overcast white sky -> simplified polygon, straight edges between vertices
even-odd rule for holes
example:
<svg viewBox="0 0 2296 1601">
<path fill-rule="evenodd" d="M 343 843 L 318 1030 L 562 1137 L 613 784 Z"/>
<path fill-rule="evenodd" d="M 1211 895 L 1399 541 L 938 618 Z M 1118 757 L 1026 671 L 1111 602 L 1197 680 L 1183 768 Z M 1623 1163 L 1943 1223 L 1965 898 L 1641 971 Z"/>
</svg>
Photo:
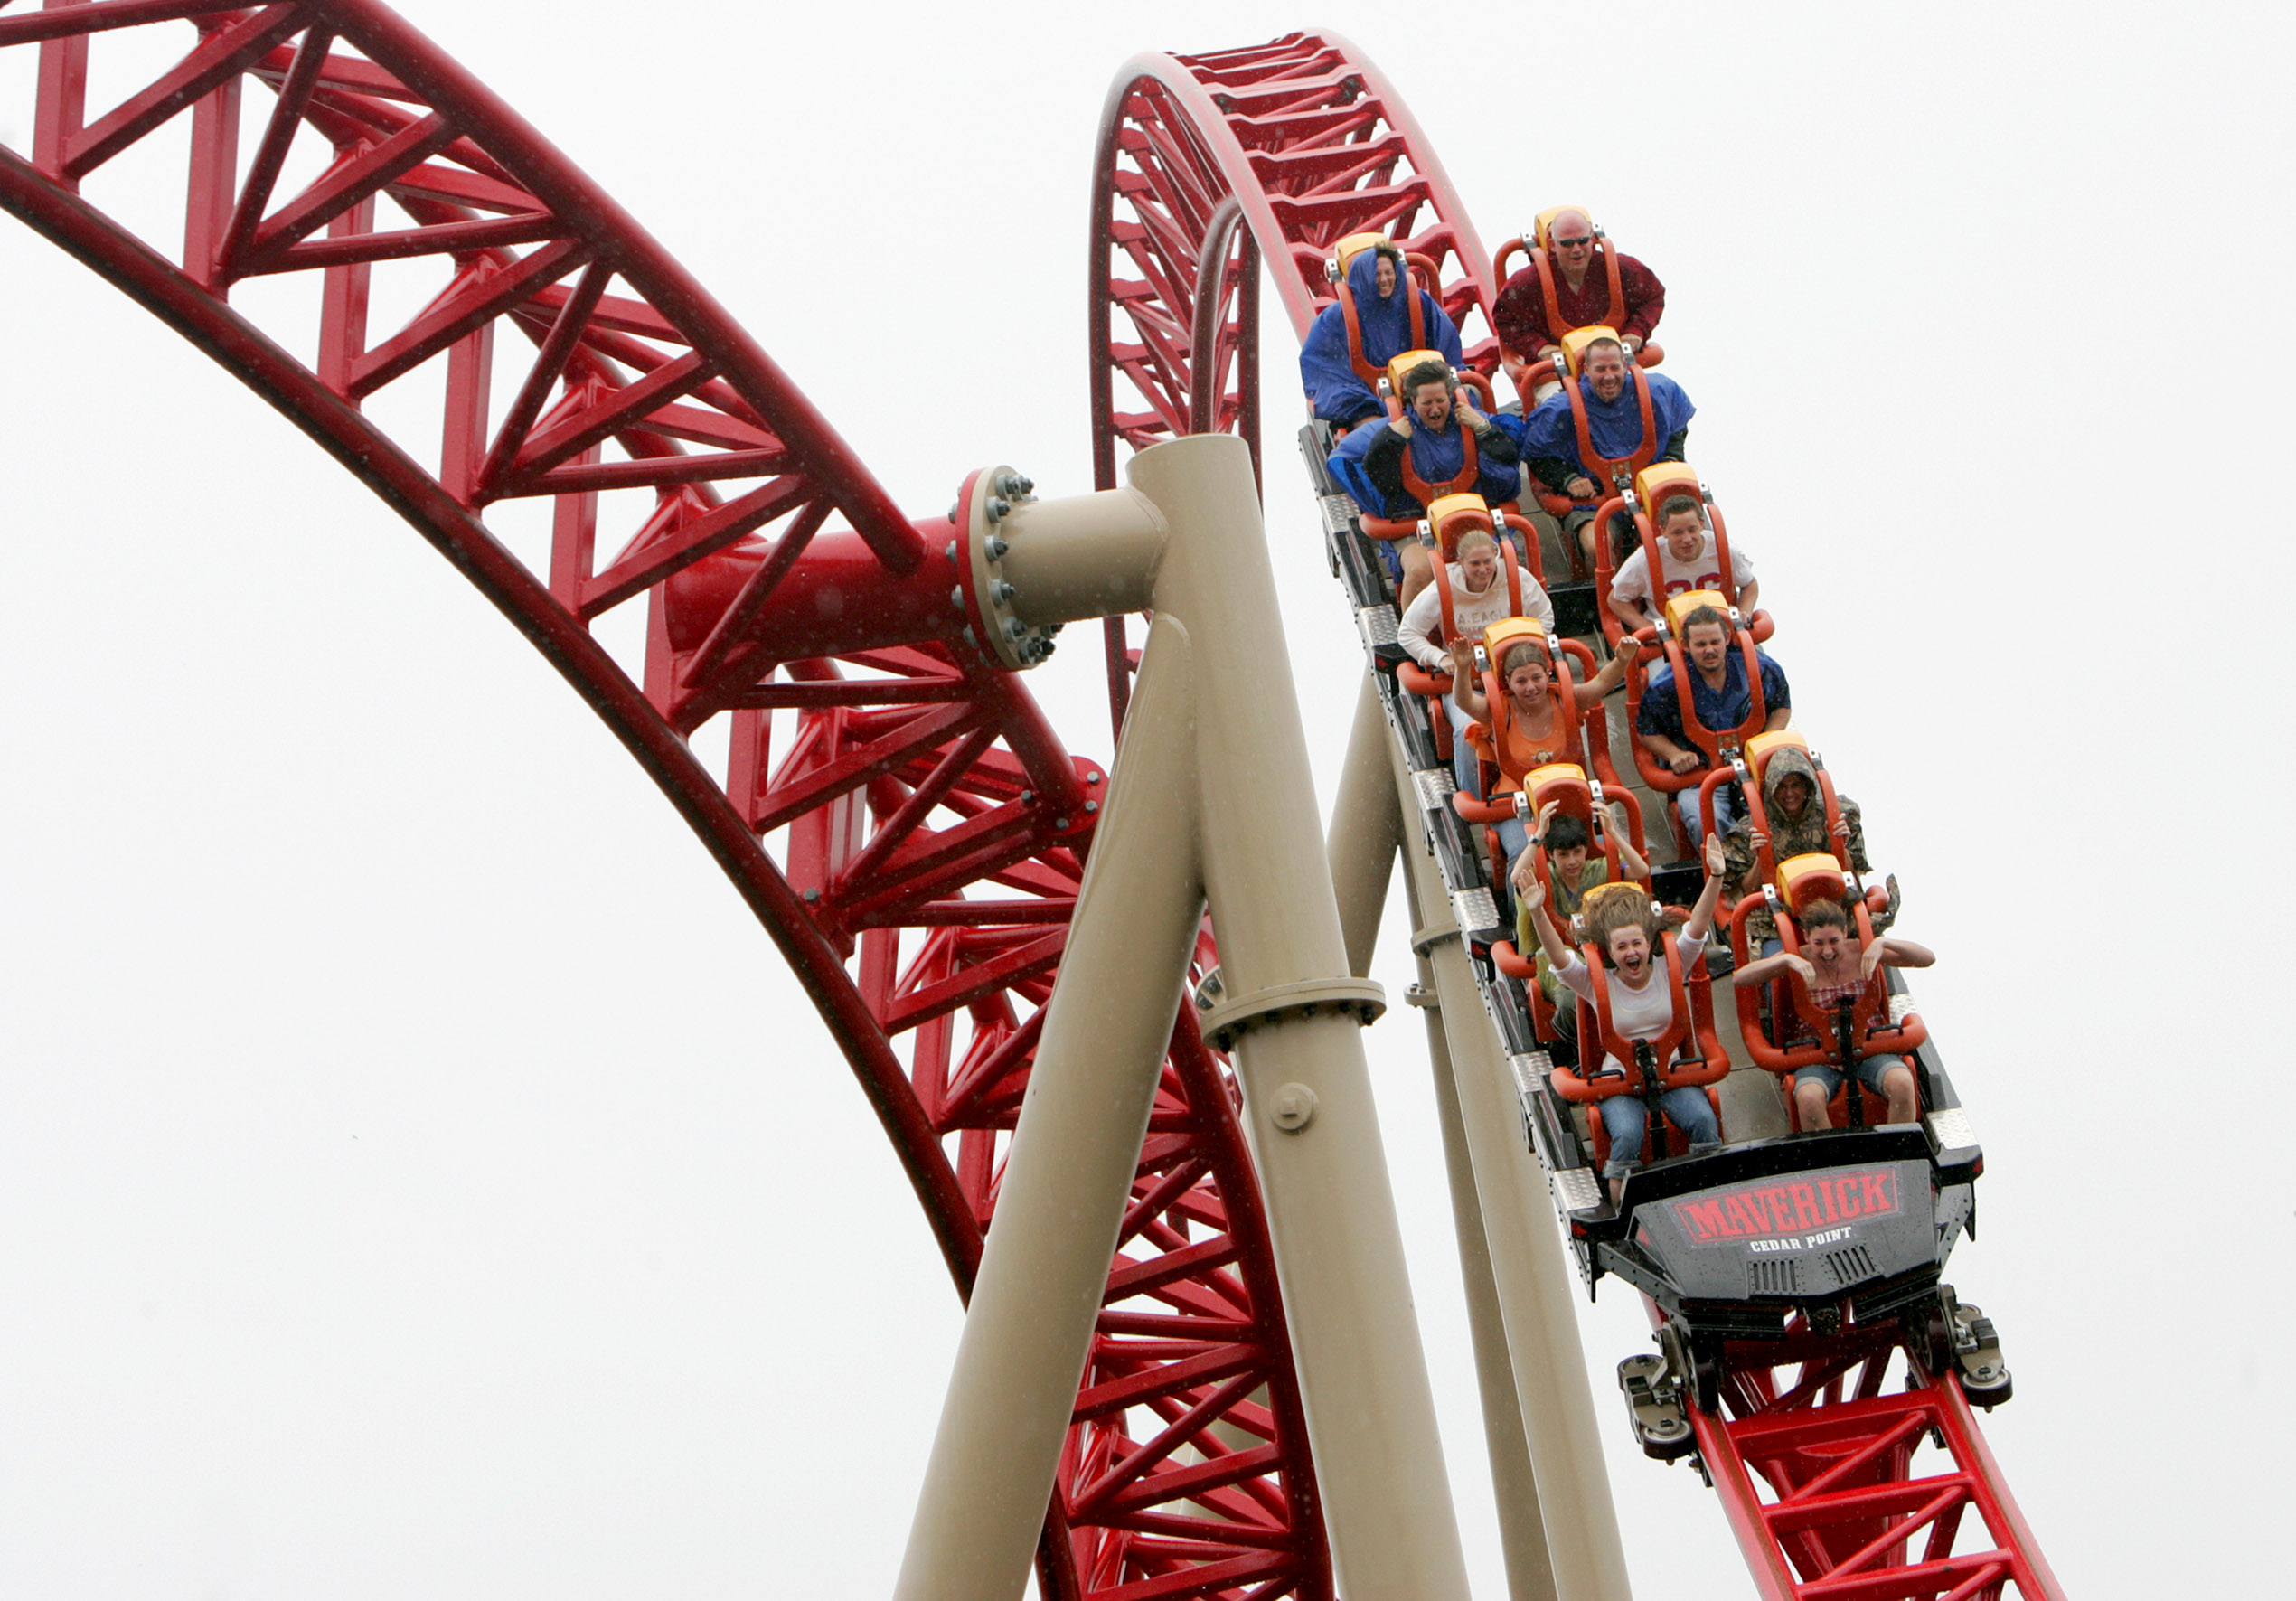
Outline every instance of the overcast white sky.
<svg viewBox="0 0 2296 1601">
<path fill-rule="evenodd" d="M 614 740 L 472 590 L 282 420 L 56 250 L 0 225 L 8 316 L 0 687 L 0 1591 L 17 1597 L 494 1597 L 881 1594 L 889 1587 L 959 1323 L 955 1296 L 871 1116 L 762 933 Z M 1904 929 L 1942 953 L 1917 989 L 1989 1149 L 1981 1228 L 1950 1276 L 2000 1321 L 2019 1393 L 1986 1429 L 2067 1591 L 2086 1598 L 2282 1593 L 2291 1238 L 2286 1001 L 2272 915 L 2289 827 L 2280 479 L 2289 429 L 2289 23 L 2280 7 L 1329 7 L 1405 92 L 1491 243 L 1557 200 L 1583 201 L 1669 284 L 1668 367 L 1701 405 L 1690 450 L 1760 568 L 1797 708 L 1908 893 Z M 1089 487 L 1083 329 L 1088 158 L 1107 81 L 1134 52 L 1244 45 L 1317 19 L 1244 0 L 1153 9 L 411 4 L 410 14 L 617 193 L 800 376 L 906 506 L 936 510 L 970 466 L 1010 459 L 1054 494 Z M 1421 1034 L 1401 1008 L 1369 1037 L 1477 1594 L 1503 1594 Z M 1581 1322 L 1641 1595 L 1748 1595 L 1719 1511 L 1691 1477 L 1633 1452 L 1608 1375 L 1645 1337 L 1639 1306 L 1613 1290 Z M 1313 749 L 1337 763 L 1359 658 L 1289 445 L 1290 333 L 1269 318 L 1269 516 Z M 1074 746 L 1106 753 L 1095 667 L 1063 656 L 1039 687 Z M 27 140 L 22 67 L 0 61 L 0 139 Z M 1399 992 L 1408 953 L 1390 939 L 1377 976 Z"/>
</svg>

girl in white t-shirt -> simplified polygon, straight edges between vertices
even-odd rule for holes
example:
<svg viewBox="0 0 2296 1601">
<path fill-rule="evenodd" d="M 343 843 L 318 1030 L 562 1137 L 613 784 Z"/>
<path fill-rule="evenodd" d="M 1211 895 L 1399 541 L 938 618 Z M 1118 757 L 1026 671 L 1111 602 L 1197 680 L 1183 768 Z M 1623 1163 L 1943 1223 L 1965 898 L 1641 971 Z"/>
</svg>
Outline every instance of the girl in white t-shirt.
<svg viewBox="0 0 2296 1601">
<path fill-rule="evenodd" d="M 1674 1018 L 1674 1000 L 1664 959 L 1654 946 L 1661 930 L 1647 899 L 1633 899 L 1632 912 L 1599 917 L 1600 926 L 1591 930 L 1610 967 L 1606 985 L 1612 1027 L 1619 1037 L 1632 1041 L 1655 1040 L 1667 1031 Z M 1614 1202 L 1621 1197 L 1627 1176 L 1640 1164 L 1647 1112 L 1641 1094 L 1630 1091 L 1597 1102 L 1611 1145 L 1604 1171 Z M 1542 947 L 1557 979 L 1581 997 L 1592 999 L 1594 980 L 1576 949 L 1564 941 L 1547 909 L 1545 889 L 1535 882 L 1523 893 Z M 1707 937 L 1720 895 L 1727 859 L 1717 838 L 1708 839 L 1705 852 L 1706 881 L 1699 898 L 1676 939 L 1678 956 L 1687 973 L 1691 963 L 1703 960 Z M 1667 1090 L 1659 1097 L 1662 1112 L 1689 1137 L 1693 1154 L 1719 1144 L 1721 1133 L 1704 1088 L 1683 1086 Z M 1629 1074 L 1631 1069 L 1607 1054 L 1596 1074 Z M 1603 911 L 1629 902 L 1629 897 L 1606 898 Z"/>
</svg>

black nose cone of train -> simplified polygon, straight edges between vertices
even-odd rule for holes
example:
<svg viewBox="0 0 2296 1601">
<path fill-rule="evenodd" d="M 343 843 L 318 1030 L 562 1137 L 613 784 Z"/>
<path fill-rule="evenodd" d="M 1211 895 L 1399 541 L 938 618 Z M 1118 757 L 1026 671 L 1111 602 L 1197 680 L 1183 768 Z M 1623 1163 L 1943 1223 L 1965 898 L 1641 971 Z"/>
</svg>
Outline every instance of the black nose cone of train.
<svg viewBox="0 0 2296 1601">
<path fill-rule="evenodd" d="M 1692 1301 L 1834 1299 L 1903 1275 L 1937 1268 L 1938 1241 L 1930 1162 L 1899 1159 L 1750 1178 L 1636 1205 L 1631 1238 L 1685 1298 Z"/>
</svg>

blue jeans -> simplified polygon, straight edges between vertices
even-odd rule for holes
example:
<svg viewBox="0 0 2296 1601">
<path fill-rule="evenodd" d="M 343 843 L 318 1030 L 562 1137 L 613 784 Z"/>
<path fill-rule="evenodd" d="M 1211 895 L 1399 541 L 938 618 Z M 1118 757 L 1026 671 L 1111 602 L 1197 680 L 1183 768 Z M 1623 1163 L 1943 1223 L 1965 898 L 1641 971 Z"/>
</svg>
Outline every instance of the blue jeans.
<svg viewBox="0 0 2296 1601">
<path fill-rule="evenodd" d="M 1694 786 L 1675 792 L 1674 802 L 1688 838 L 1694 849 L 1702 843 L 1699 789 Z M 1713 798 L 1717 833 L 1726 833 L 1738 818 L 1735 785 L 1717 786 Z"/>
<path fill-rule="evenodd" d="M 1510 816 L 1492 825 L 1497 833 L 1510 868 L 1529 848 L 1529 843 L 1527 824 L 1520 818 Z"/>
<path fill-rule="evenodd" d="M 1391 584 L 1399 591 L 1404 577 L 1403 566 L 1399 549 L 1395 542 L 1375 538 L 1371 542 L 1375 547 Z M 1366 508 L 1373 515 L 1379 514 L 1376 510 Z"/>
<path fill-rule="evenodd" d="M 1482 799 L 1480 777 L 1480 758 L 1464 738 L 1464 731 L 1473 720 L 1452 696 L 1445 695 L 1443 704 L 1453 735 L 1453 760 L 1454 779 L 1460 790 L 1478 799 Z"/>
<path fill-rule="evenodd" d="M 1463 730 L 1473 720 L 1448 696 L 1443 702 L 1453 732 L 1453 758 L 1454 779 L 1460 790 L 1478 799 L 1485 799 L 1481 789 L 1481 758 L 1466 740 Z M 1518 818 L 1510 816 L 1491 825 L 1497 833 L 1509 869 L 1529 846 L 1528 826 Z M 1508 912 L 1511 905 L 1510 888 L 1503 872 L 1494 889 L 1500 910 Z"/>
<path fill-rule="evenodd" d="M 1605 1177 L 1621 1178 L 1639 1167 L 1645 1130 L 1646 1108 L 1641 1096 L 1630 1093 L 1614 1096 L 1597 1103 L 1611 1145 L 1604 1169 Z M 1720 1142 L 1719 1126 L 1703 1088 L 1680 1087 L 1665 1091 L 1659 1099 L 1664 1115 L 1689 1137 L 1692 1153 L 1716 1147 Z"/>
</svg>

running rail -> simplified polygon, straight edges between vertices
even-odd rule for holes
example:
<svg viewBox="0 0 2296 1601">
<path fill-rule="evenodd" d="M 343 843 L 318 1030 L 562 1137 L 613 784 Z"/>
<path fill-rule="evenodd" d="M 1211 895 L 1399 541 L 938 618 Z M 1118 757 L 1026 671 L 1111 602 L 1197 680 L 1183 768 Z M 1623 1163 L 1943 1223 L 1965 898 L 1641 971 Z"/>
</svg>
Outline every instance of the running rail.
<svg viewBox="0 0 2296 1601">
<path fill-rule="evenodd" d="M 1295 33 L 1263 46 L 1202 56 L 1136 58 L 1119 73 L 1109 99 L 1095 184 L 1091 343 L 1096 475 L 1113 485 L 1119 441 L 1135 450 L 1181 432 L 1257 428 L 1255 260 L 1264 257 L 1298 336 L 1330 298 L 1322 268 L 1332 246 L 1349 233 L 1379 229 L 1438 265 L 1437 296 L 1460 325 L 1469 364 L 1496 364 L 1490 259 L 1425 138 L 1389 87 L 1352 46 L 1331 33 Z M 1823 1338 L 1798 1326 L 1783 1342 L 1732 1342 L 1690 1413 L 1698 1447 L 1764 1601 L 1993 1601 L 2063 1596 L 1984 1443 L 1942 1332 L 1886 1328 Z M 1394 641 L 1395 614 L 1364 560 L 1353 502 L 1333 494 L 1320 504 L 1333 570 L 1349 589 L 1398 771 L 1401 805 L 1428 843 L 1461 929 L 1497 921 L 1491 894 L 1449 804 L 1450 773 L 1425 740 L 1413 740 L 1392 675 L 1377 671 L 1377 645 Z M 1597 1179 L 1576 1154 L 1534 1140 L 1559 1210 L 1593 1201 Z M 1119 618 L 1109 621 L 1110 691 L 1120 717 L 1128 660 Z M 1545 1055 L 1501 1033 L 1496 1045 L 1518 1071 L 1544 1075 Z M 1492 992 L 1504 980 L 1476 963 L 1486 1026 L 1515 1009 Z M 1915 1450 L 1927 1440 L 1949 1456 L 1942 1471 L 1915 1466 Z M 1881 1393 L 1893 1371 L 1903 1390 Z"/>
</svg>

